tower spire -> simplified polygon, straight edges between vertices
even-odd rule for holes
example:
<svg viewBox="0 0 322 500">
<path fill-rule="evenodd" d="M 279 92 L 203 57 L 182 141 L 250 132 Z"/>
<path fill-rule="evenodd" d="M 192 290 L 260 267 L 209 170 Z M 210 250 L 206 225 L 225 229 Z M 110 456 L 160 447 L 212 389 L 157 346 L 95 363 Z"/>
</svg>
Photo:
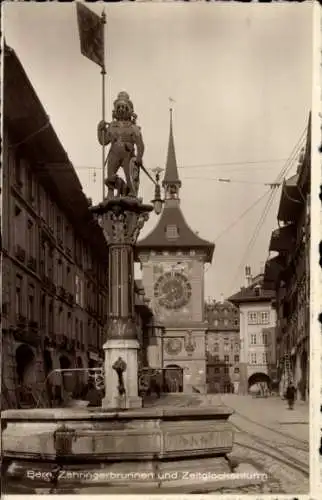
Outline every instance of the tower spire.
<svg viewBox="0 0 322 500">
<path fill-rule="evenodd" d="M 166 199 L 178 199 L 179 190 L 181 186 L 181 182 L 179 178 L 176 157 L 174 142 L 173 131 L 173 109 L 170 105 L 170 128 L 168 148 L 166 166 L 164 178 L 162 184 L 165 190 Z"/>
</svg>

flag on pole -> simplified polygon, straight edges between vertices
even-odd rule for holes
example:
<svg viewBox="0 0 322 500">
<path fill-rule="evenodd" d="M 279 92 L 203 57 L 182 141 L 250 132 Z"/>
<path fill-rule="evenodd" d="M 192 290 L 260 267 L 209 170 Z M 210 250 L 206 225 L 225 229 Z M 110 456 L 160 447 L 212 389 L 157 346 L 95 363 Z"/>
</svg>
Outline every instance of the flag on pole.
<svg viewBox="0 0 322 500">
<path fill-rule="evenodd" d="M 105 64 L 104 57 L 104 19 L 100 17 L 82 3 L 77 2 L 76 6 L 77 8 L 77 17 L 80 41 L 81 53 L 86 57 L 97 64 L 104 69 Z"/>
</svg>

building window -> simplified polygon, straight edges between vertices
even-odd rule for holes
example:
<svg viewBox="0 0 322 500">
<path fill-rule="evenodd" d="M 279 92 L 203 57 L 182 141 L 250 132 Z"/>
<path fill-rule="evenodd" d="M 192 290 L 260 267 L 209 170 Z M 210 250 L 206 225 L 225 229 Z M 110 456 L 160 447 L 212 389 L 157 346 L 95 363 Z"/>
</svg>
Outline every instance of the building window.
<svg viewBox="0 0 322 500">
<path fill-rule="evenodd" d="M 30 220 L 28 220 L 27 227 L 28 227 L 28 231 L 27 235 L 28 239 L 28 253 L 30 257 L 34 257 L 35 255 L 35 238 L 34 225 L 32 221 Z"/>
<path fill-rule="evenodd" d="M 71 291 L 71 285 L 72 287 L 71 278 L 71 271 L 70 266 L 67 266 L 66 273 L 66 282 L 67 290 L 70 291 Z"/>
<path fill-rule="evenodd" d="M 230 348 L 229 350 L 229 343 L 224 343 L 224 352 L 229 352 Z"/>
<path fill-rule="evenodd" d="M 68 312 L 67 317 L 67 334 L 69 337 L 73 337 L 72 326 L 72 321 L 71 312 Z"/>
<path fill-rule="evenodd" d="M 262 341 L 264 345 L 268 345 L 268 337 L 267 333 L 262 333 Z"/>
<path fill-rule="evenodd" d="M 23 221 L 23 215 L 22 211 L 19 206 L 15 205 L 14 210 L 15 218 L 13 223 L 14 225 L 14 241 L 16 245 L 18 245 L 23 246 L 22 241 L 23 236 L 24 232 Z"/>
<path fill-rule="evenodd" d="M 239 343 L 235 343 L 235 350 L 239 350 Z"/>
<path fill-rule="evenodd" d="M 270 316 L 268 311 L 264 311 L 260 313 L 261 324 L 269 324 L 270 320 L 270 319 L 269 315 Z"/>
<path fill-rule="evenodd" d="M 234 322 L 234 326 L 238 326 L 238 319 L 235 319 Z"/>
<path fill-rule="evenodd" d="M 251 334 L 251 344 L 254 345 L 257 343 L 256 340 L 256 334 Z"/>
<path fill-rule="evenodd" d="M 219 362 L 219 356 L 217 355 L 214 356 L 214 361 L 217 362 Z"/>
<path fill-rule="evenodd" d="M 217 326 L 218 326 L 218 319 L 215 319 L 214 321 L 214 325 Z"/>
<path fill-rule="evenodd" d="M 76 304 L 77 304 L 81 307 L 83 307 L 83 283 L 81 279 L 77 274 L 75 277 L 75 289 L 76 299 L 75 297 Z"/>
<path fill-rule="evenodd" d="M 35 289 L 34 285 L 29 285 L 28 290 L 28 314 L 27 314 L 29 322 L 30 321 L 34 321 L 35 317 Z"/>
<path fill-rule="evenodd" d="M 258 322 L 258 313 L 256 312 L 248 312 L 248 324 L 257 324 Z"/>
<path fill-rule="evenodd" d="M 266 352 L 264 352 L 263 355 L 263 363 L 264 365 L 268 364 L 268 357 Z"/>
<path fill-rule="evenodd" d="M 57 285 L 59 286 L 63 286 L 63 264 L 61 258 L 59 257 L 57 261 Z"/>
<path fill-rule="evenodd" d="M 33 177 L 30 167 L 27 171 L 27 198 L 29 202 L 33 203 L 34 201 L 33 182 Z"/>
<path fill-rule="evenodd" d="M 80 340 L 79 331 L 79 322 L 78 318 L 75 318 L 75 336 L 77 341 L 82 341 Z"/>
<path fill-rule="evenodd" d="M 228 326 L 229 322 L 228 319 L 224 319 L 224 326 Z"/>
<path fill-rule="evenodd" d="M 235 355 L 234 358 L 234 360 L 237 364 L 239 361 L 239 355 Z"/>
<path fill-rule="evenodd" d="M 166 238 L 170 240 L 177 239 L 179 235 L 177 226 L 173 224 L 170 224 L 166 226 Z"/>
<path fill-rule="evenodd" d="M 229 363 L 229 355 L 225 355 L 224 357 L 224 361 L 225 363 Z"/>
<path fill-rule="evenodd" d="M 83 344 L 84 344 L 83 328 L 83 323 L 81 319 L 80 322 L 80 343 Z"/>
<path fill-rule="evenodd" d="M 239 373 L 239 367 L 235 367 L 234 369 L 234 373 L 237 374 Z"/>
<path fill-rule="evenodd" d="M 214 345 L 214 352 L 218 352 L 219 350 L 219 344 L 216 342 Z"/>
<path fill-rule="evenodd" d="M 16 275 L 16 289 L 15 298 L 16 314 L 19 315 L 17 316 L 22 315 L 22 291 L 23 279 L 20 275 Z"/>
<path fill-rule="evenodd" d="M 251 353 L 251 364 L 257 364 L 256 353 Z"/>
<path fill-rule="evenodd" d="M 41 299 L 40 319 L 40 326 L 41 328 L 45 328 L 46 324 L 46 295 L 44 294 L 42 294 Z"/>
<path fill-rule="evenodd" d="M 52 248 L 49 248 L 48 251 L 47 270 L 47 274 L 50 279 L 53 280 L 54 270 L 54 252 Z"/>
<path fill-rule="evenodd" d="M 224 374 L 229 374 L 229 367 L 225 365 L 224 368 Z"/>
<path fill-rule="evenodd" d="M 62 219 L 60 215 L 57 215 L 56 220 L 56 224 L 57 238 L 59 242 L 62 242 Z"/>
<path fill-rule="evenodd" d="M 63 334 L 62 335 L 66 332 L 64 332 L 64 328 L 63 307 L 59 305 L 58 316 L 59 334 Z"/>
<path fill-rule="evenodd" d="M 54 332 L 54 315 L 53 300 L 51 300 L 49 304 L 49 316 L 48 320 L 49 326 L 49 333 L 53 334 Z"/>
<path fill-rule="evenodd" d="M 22 159 L 18 151 L 15 156 L 15 183 L 16 183 L 18 187 L 22 187 Z"/>
<path fill-rule="evenodd" d="M 220 373 L 220 368 L 219 367 L 215 367 L 214 369 L 214 373 Z"/>
</svg>

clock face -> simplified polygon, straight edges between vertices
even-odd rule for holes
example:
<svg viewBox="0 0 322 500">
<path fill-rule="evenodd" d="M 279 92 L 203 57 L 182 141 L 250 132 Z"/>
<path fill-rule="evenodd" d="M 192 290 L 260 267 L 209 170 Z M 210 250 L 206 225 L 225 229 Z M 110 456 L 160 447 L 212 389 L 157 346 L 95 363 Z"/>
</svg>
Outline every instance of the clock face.
<svg viewBox="0 0 322 500">
<path fill-rule="evenodd" d="M 186 276 L 181 273 L 177 272 L 168 272 L 161 276 L 155 285 L 154 290 L 154 296 L 158 299 L 159 305 L 168 309 L 178 309 L 184 306 L 189 302 L 191 295 L 191 286 Z"/>
</svg>

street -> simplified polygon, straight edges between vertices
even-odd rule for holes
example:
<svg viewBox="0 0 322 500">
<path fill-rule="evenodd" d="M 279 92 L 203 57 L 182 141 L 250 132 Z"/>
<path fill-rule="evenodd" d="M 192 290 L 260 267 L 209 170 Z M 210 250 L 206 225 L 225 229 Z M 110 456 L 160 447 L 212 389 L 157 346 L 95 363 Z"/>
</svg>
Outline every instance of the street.
<svg viewBox="0 0 322 500">
<path fill-rule="evenodd" d="M 276 483 L 276 489 L 279 493 L 296 494 L 307 494 L 309 490 L 309 404 L 298 400 L 293 411 L 287 410 L 287 403 L 277 397 L 259 398 L 254 398 L 250 396 L 224 395 L 221 397 L 222 403 L 235 410 L 231 418 L 235 431 L 235 441 L 232 457 L 239 462 L 248 462 L 267 473 Z"/>
</svg>

